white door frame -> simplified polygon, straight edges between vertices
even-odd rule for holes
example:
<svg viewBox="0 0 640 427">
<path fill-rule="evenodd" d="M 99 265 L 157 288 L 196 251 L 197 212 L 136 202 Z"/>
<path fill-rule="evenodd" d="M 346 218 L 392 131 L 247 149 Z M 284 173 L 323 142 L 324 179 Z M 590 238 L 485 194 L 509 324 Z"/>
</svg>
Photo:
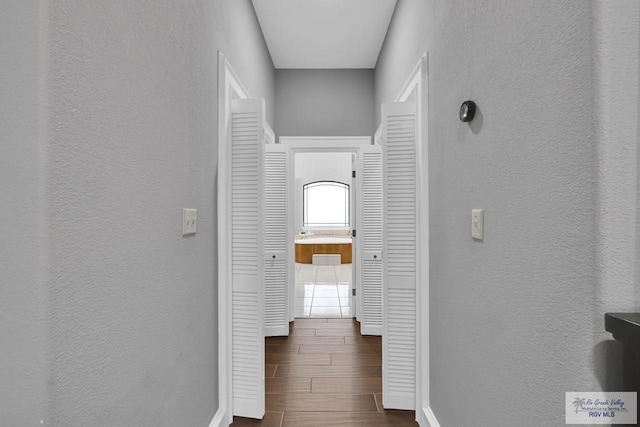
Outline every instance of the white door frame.
<svg viewBox="0 0 640 427">
<path fill-rule="evenodd" d="M 429 363 L 430 359 L 429 342 L 429 290 L 430 286 L 429 279 L 429 204 L 428 113 L 428 78 L 429 56 L 426 52 L 416 64 L 394 102 L 414 101 L 416 105 L 417 127 L 417 149 L 418 163 L 416 184 L 417 194 L 419 194 L 417 231 L 418 239 L 416 294 L 417 301 L 416 326 L 416 418 L 421 426 L 439 427 L 439 424 L 430 406 L 430 376 Z"/>
<path fill-rule="evenodd" d="M 231 171 L 227 160 L 229 153 L 230 130 L 228 126 L 231 113 L 231 100 L 236 99 L 245 99 L 250 98 L 249 94 L 226 58 L 222 52 L 218 51 L 218 136 L 217 147 L 218 195 L 217 202 L 218 222 L 217 226 L 218 250 L 218 381 L 219 409 L 211 425 L 229 426 L 233 419 L 232 361 L 232 323 L 231 260 L 230 256 L 231 250 L 230 226 L 231 216 L 229 198 L 230 175 Z"/>
<path fill-rule="evenodd" d="M 295 179 L 295 153 L 333 153 L 339 152 L 350 153 L 354 153 L 359 162 L 361 156 L 360 147 L 371 145 L 372 141 L 370 136 L 340 137 L 306 137 L 280 136 L 279 143 L 290 147 L 291 151 L 290 171 L 292 175 L 290 181 L 290 202 L 289 231 L 293 237 L 295 234 L 295 187 L 294 183 Z M 291 276 L 288 286 L 290 302 L 290 318 L 292 321 L 295 317 L 295 275 Z M 356 294 L 361 295 L 361 272 L 356 270 L 355 280 L 352 286 L 356 288 Z M 361 246 L 359 240 L 361 233 L 359 230 L 356 234 L 356 240 L 355 245 L 356 251 L 361 251 Z M 356 215 L 356 224 L 361 224 L 361 213 L 355 205 Z M 290 253 L 295 253 L 294 240 L 292 238 Z M 356 181 L 361 188 L 360 174 L 357 174 Z M 361 191 L 358 187 L 355 191 Z M 293 258 L 289 262 L 294 263 Z M 356 262 L 354 258 L 352 265 Z"/>
</svg>

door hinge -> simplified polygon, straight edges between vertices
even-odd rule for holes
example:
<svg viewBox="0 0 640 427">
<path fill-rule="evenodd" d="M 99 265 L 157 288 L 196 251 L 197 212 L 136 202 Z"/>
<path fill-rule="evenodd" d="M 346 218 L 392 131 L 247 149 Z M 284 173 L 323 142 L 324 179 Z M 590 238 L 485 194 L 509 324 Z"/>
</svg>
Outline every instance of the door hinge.
<svg viewBox="0 0 640 427">
<path fill-rule="evenodd" d="M 352 232 L 352 237 L 356 237 L 356 229 L 353 229 Z"/>
<path fill-rule="evenodd" d="M 352 171 L 352 178 L 356 178 L 356 171 L 354 171 L 356 170 Z"/>
<path fill-rule="evenodd" d="M 356 297 L 354 296 L 356 296 L 356 289 L 354 288 L 352 288 L 352 296 Z"/>
</svg>

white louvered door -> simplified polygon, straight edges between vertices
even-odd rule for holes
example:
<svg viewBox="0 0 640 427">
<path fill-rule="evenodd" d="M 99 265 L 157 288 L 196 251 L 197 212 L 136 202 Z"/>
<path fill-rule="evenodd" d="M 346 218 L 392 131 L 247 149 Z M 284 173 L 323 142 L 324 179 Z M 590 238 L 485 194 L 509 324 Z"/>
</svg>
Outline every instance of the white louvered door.
<svg viewBox="0 0 640 427">
<path fill-rule="evenodd" d="M 362 255 L 360 233 L 359 214 L 361 207 L 359 202 L 360 198 L 360 176 L 361 178 L 359 159 L 357 153 L 351 153 L 352 161 L 352 175 L 350 192 L 350 225 L 352 232 L 355 230 L 356 237 L 352 237 L 352 267 L 350 296 L 354 291 L 356 297 L 351 299 L 351 308 L 353 315 L 358 322 L 361 322 L 362 308 L 360 299 L 361 291 L 360 269 L 361 265 L 360 259 Z"/>
<path fill-rule="evenodd" d="M 289 209 L 288 200 L 288 171 L 289 150 L 288 146 L 279 144 L 269 144 L 265 146 L 264 193 L 265 210 L 264 259 L 264 311 L 264 328 L 265 336 L 287 336 L 289 332 L 289 288 L 291 280 L 289 270 L 290 258 L 294 257 L 289 252 L 290 240 L 292 241 L 289 231 L 288 222 Z"/>
<path fill-rule="evenodd" d="M 417 169 L 416 124 L 415 104 L 411 102 L 402 103 L 382 104 L 383 130 L 383 158 L 384 164 L 383 183 L 384 193 L 383 200 L 384 222 L 383 226 L 384 248 L 383 272 L 384 294 L 383 365 L 383 407 L 395 409 L 415 410 L 416 372 L 416 296 L 417 260 L 416 254 L 417 214 L 416 173 Z"/>
<path fill-rule="evenodd" d="M 361 224 L 359 228 L 360 236 L 361 255 L 359 259 L 362 284 L 360 291 L 359 302 L 361 309 L 361 334 L 366 335 L 382 335 L 383 323 L 383 277 L 382 272 L 383 244 L 383 196 L 382 179 L 383 175 L 382 164 L 382 150 L 380 145 L 370 145 L 362 148 L 360 162 L 361 185 L 360 200 Z"/>
<path fill-rule="evenodd" d="M 233 415 L 252 418 L 262 418 L 265 411 L 263 305 L 263 293 L 264 251 L 263 246 L 264 224 L 263 186 L 264 152 L 263 136 L 264 130 L 264 101 L 260 99 L 232 100 L 231 128 L 231 242 L 232 280 L 232 374 Z"/>
</svg>

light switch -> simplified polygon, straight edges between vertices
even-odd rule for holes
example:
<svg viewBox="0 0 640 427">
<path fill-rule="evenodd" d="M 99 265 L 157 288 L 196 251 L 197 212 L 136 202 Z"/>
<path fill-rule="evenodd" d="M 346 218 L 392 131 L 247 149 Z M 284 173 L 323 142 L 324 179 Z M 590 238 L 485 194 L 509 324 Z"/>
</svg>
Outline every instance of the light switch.
<svg viewBox="0 0 640 427">
<path fill-rule="evenodd" d="M 197 230 L 197 209 L 183 208 L 183 235 L 195 234 Z"/>
<path fill-rule="evenodd" d="M 484 236 L 484 226 L 483 209 L 472 209 L 472 238 L 479 240 L 483 240 Z"/>
</svg>

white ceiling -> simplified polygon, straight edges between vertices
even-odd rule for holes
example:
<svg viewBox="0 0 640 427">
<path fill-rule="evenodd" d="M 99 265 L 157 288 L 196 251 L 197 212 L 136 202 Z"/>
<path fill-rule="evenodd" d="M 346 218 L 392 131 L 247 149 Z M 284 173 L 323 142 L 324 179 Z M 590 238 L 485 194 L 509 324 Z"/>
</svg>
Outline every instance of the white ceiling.
<svg viewBox="0 0 640 427">
<path fill-rule="evenodd" d="M 318 68 L 374 68 L 392 16 L 397 0 L 252 0 L 256 14 L 260 23 L 267 45 L 276 68 L 297 68 L 301 69 Z"/>
</svg>

